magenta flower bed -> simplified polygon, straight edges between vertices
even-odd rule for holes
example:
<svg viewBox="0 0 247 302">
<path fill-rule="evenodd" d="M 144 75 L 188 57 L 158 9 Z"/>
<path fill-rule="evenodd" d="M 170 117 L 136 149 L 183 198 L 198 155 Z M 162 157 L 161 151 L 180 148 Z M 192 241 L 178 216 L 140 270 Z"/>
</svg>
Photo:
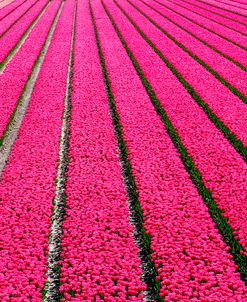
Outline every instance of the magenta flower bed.
<svg viewBox="0 0 247 302">
<path fill-rule="evenodd" d="M 246 67 L 247 66 L 246 51 L 214 34 L 189 21 L 181 16 L 169 11 L 164 7 L 157 3 L 153 1 L 143 1 L 146 3 L 184 28 L 194 35 L 223 53 L 232 59 Z M 186 38 L 181 39 L 181 43 L 185 45 L 185 46 L 190 45 L 188 48 L 197 55 L 196 50 L 197 51 L 202 50 L 207 54 L 198 55 L 200 57 L 208 64 L 223 76 L 228 76 L 227 79 L 231 84 L 231 77 L 227 74 L 222 74 L 222 68 L 220 68 L 222 65 L 222 58 L 216 53 L 210 57 L 210 53 L 207 47 L 198 41 L 196 42 L 194 38 L 183 32 L 183 36 Z M 157 17 L 157 13 L 149 9 L 144 5 L 140 5 L 142 2 L 136 1 L 136 5 L 141 8 L 141 10 L 146 12 L 152 19 L 173 36 L 177 39 L 180 40 L 177 35 L 175 35 L 174 29 L 176 29 L 176 26 L 166 20 L 161 16 Z M 230 73 L 232 68 L 235 70 L 232 72 L 236 74 L 236 67 L 227 66 L 224 68 L 229 68 Z M 246 46 L 247 44 L 247 37 L 242 37 L 243 40 Z M 172 31 L 168 30 L 172 27 Z M 234 85 L 234 81 L 232 84 Z"/>
<path fill-rule="evenodd" d="M 38 56 L 47 37 L 48 32 L 54 19 L 57 12 L 60 4 L 58 1 L 53 1 L 49 7 L 30 34 L 23 45 L 8 64 L 0 76 L 0 92 L 1 96 L 0 103 L 0 110 L 1 114 L 0 125 L 0 138 L 1 138 L 5 130 L 9 120 L 16 106 L 18 100 L 21 95 L 24 88 L 26 82 L 30 74 L 34 64 Z M 29 50 L 32 49 L 32 52 Z M 15 78 L 15 81 L 12 79 Z"/>
<path fill-rule="evenodd" d="M 137 256 L 138 251 L 132 235 L 133 230 L 128 219 L 129 213 L 126 195 L 122 180 L 115 139 L 106 96 L 94 35 L 87 2 L 79 2 L 77 14 L 76 35 L 74 51 L 75 55 L 73 83 L 70 147 L 69 153 L 70 159 L 67 186 L 66 213 L 65 220 L 63 224 L 64 234 L 62 238 L 61 292 L 65 295 L 63 301 L 100 301 L 100 297 L 106 301 L 143 301 L 142 291 L 146 288 L 140 280 L 141 271 L 140 266 L 140 261 Z"/>
<path fill-rule="evenodd" d="M 55 192 L 55 182 L 59 141 L 61 130 L 61 119 L 64 107 L 64 101 L 72 24 L 74 1 L 66 1 L 49 49 L 43 65 L 30 102 L 28 110 L 24 119 L 1 180 L 0 189 L 0 214 L 1 218 L 0 231 L 0 279 L 0 301 L 41 301 L 41 292 L 46 281 L 48 240 L 52 210 L 52 202 Z M 54 3 L 55 8 L 61 3 Z"/>
<path fill-rule="evenodd" d="M 177 6 L 177 2 L 175 2 L 175 6 L 169 2 L 170 3 L 163 3 L 171 8 L 172 8 L 181 13 L 185 16 L 191 19 L 195 22 L 211 32 L 212 38 L 219 36 L 222 39 L 228 41 L 231 45 L 231 43 L 243 48 L 246 49 L 246 36 L 242 35 L 242 31 L 240 32 L 232 30 L 229 28 L 220 25 L 211 21 L 206 18 L 191 11 L 187 10 L 183 7 L 181 7 Z M 162 3 L 162 1 L 158 0 L 154 2 L 157 3 Z M 181 2 L 181 5 L 185 6 L 184 2 Z M 197 12 L 196 11 L 195 8 L 193 6 L 193 11 Z M 234 27 L 235 30 L 238 27 Z M 184 7 L 187 7 L 187 3 L 186 6 Z M 204 14 L 206 15 L 205 11 Z"/>
<path fill-rule="evenodd" d="M 214 4 L 218 6 L 221 6 L 221 4 L 225 4 L 229 6 L 229 10 L 230 8 L 237 12 L 237 9 L 240 8 L 246 10 L 247 10 L 247 8 L 246 4 L 233 1 L 214 1 Z M 233 8 L 237 8 L 236 10 Z"/>
<path fill-rule="evenodd" d="M 8 56 L 9 52 L 14 48 L 22 36 L 31 24 L 37 17 L 39 13 L 40 13 L 47 3 L 47 0 L 42 0 L 37 2 L 37 3 L 28 13 L 23 16 L 21 23 L 17 22 L 0 40 L 1 45 L 0 50 L 0 62 L 3 63 L 4 59 Z"/>
<path fill-rule="evenodd" d="M 231 4 L 230 5 L 225 2 L 220 2 L 220 3 L 216 1 L 210 0 L 206 0 L 208 1 L 203 1 L 201 2 L 206 3 L 211 6 L 218 9 L 218 8 L 224 10 L 224 11 L 228 11 L 238 14 L 242 15 L 246 15 L 246 8 L 240 6 L 238 7 Z"/>
<path fill-rule="evenodd" d="M 229 27 L 229 29 L 236 31 L 243 34 L 244 35 L 246 35 L 247 31 L 246 25 L 245 24 L 241 24 L 236 21 L 235 22 L 235 18 L 227 18 L 222 14 L 216 14 L 208 10 L 205 10 L 197 6 L 192 6 L 187 2 L 182 1 L 178 2 L 172 1 L 174 2 L 167 1 L 162 3 L 178 12 L 182 13 L 183 15 L 188 17 L 187 13 L 190 14 L 191 12 L 201 17 L 201 22 L 205 18 L 211 21 L 212 21 L 220 26 L 223 25 L 223 27 Z M 160 2 L 161 1 L 157 0 L 156 2 Z"/>
<path fill-rule="evenodd" d="M 182 141 L 191 155 L 195 164 L 201 172 L 205 184 L 213 193 L 215 200 L 219 206 L 224 212 L 224 216 L 229 217 L 229 222 L 238 235 L 240 242 L 247 249 L 247 236 L 245 218 L 247 214 L 246 197 L 247 199 L 247 188 L 245 184 L 247 177 L 247 169 L 246 164 L 240 156 L 224 138 L 223 136 L 207 118 L 206 116 L 191 97 L 161 61 L 150 49 L 147 43 L 139 37 L 131 25 L 126 24 L 126 20 L 121 16 L 121 12 L 111 4 L 111 9 L 116 17 L 115 19 L 127 43 L 133 52 L 162 105 L 165 109 L 172 122 L 177 130 Z M 128 11 L 134 16 L 131 7 L 128 7 Z M 145 22 L 138 22 L 144 26 Z M 127 7 L 127 4 L 122 6 Z"/>
<path fill-rule="evenodd" d="M 228 28 L 212 22 L 206 18 L 204 18 L 201 14 L 202 14 L 206 16 L 208 11 L 202 10 L 196 6 L 190 5 L 190 3 L 178 0 L 174 1 L 174 5 L 169 2 L 169 7 L 171 7 L 180 12 L 186 16 L 192 19 L 196 22 L 210 30 L 212 30 L 217 36 L 217 34 L 236 43 L 241 46 L 246 48 L 245 37 L 240 33 L 243 32 L 246 34 L 246 20 L 245 19 L 245 23 L 241 23 L 239 29 L 238 26 L 238 22 L 236 27 L 234 24 L 233 29 L 237 30 L 242 32 L 240 32 L 236 32 L 230 28 Z M 235 16 L 230 19 L 237 21 L 238 16 L 235 15 Z M 193 10 L 193 12 L 186 9 L 187 7 Z M 245 29 L 241 30 L 240 30 L 241 26 L 245 28 Z M 220 12 L 224 15 L 226 13 L 224 12 Z M 178 6 L 180 3 L 183 7 Z M 200 15 L 197 14 L 197 12 L 200 13 Z M 201 5 L 202 4 L 198 2 L 198 4 L 200 4 Z M 160 2 L 159 0 L 157 1 Z"/>
<path fill-rule="evenodd" d="M 19 21 L 21 20 L 21 16 L 37 1 L 35 0 L 31 1 L 29 1 L 25 3 L 17 9 L 11 14 L 10 14 L 8 18 L 3 21 L 0 21 L 0 36 L 2 36 L 4 32 L 10 28 L 12 24 L 16 22 L 18 19 Z"/>
<path fill-rule="evenodd" d="M 222 84 L 211 74 L 176 45 L 141 15 L 130 5 L 127 2 L 123 7 L 129 12 L 131 12 L 131 17 L 163 54 L 178 71 L 190 85 L 194 88 L 197 93 L 211 109 L 220 119 L 238 138 L 242 140 L 245 146 L 247 146 L 247 127 L 246 122 L 247 106 L 239 98 L 231 93 L 231 91 Z M 239 83 L 239 87 L 245 87 L 246 79 L 243 78 L 241 83 Z M 232 72 L 226 68 L 225 73 Z M 160 65 L 165 64 L 160 61 Z"/>
<path fill-rule="evenodd" d="M 183 6 L 185 2 L 188 3 L 194 10 L 194 6 L 197 9 L 199 7 L 203 9 L 204 11 L 208 11 L 225 16 L 225 17 L 230 18 L 234 20 L 243 24 L 247 24 L 247 21 L 245 17 L 237 15 L 232 12 L 226 11 L 224 9 L 224 11 L 219 8 L 214 7 L 198 1 L 191 1 L 176 0 L 176 2 L 179 1 L 180 3 L 183 2 Z"/>
<path fill-rule="evenodd" d="M 0 36 L 10 27 L 0 40 L 0 302 L 83 302 L 123 302 L 128 301 L 185 302 L 189 301 L 212 302 L 247 302 L 247 152 L 247 88 L 246 84 L 247 52 L 247 4 L 242 0 L 77 0 L 39 0 L 16 0 L 0 11 Z M 23 35 L 46 6 L 43 14 L 8 63 L 6 59 L 18 43 Z M 32 83 L 30 100 L 20 99 L 33 71 L 38 75 Z M 13 118 L 20 119 L 20 123 L 13 123 Z M 138 9 L 151 19 L 145 18 Z M 170 19 L 163 18 L 158 12 Z"/>
<path fill-rule="evenodd" d="M 0 9 L 0 21 L 4 20 L 2 19 L 8 16 L 13 12 L 19 7 L 27 1 L 28 0 L 17 0 L 10 3 L 10 4 Z"/>
<path fill-rule="evenodd" d="M 161 296 L 166 297 L 165 301 L 177 301 L 193 299 L 204 301 L 211 301 L 219 299 L 231 299 L 236 302 L 240 296 L 243 300 L 246 293 L 245 287 L 234 272 L 234 265 L 212 223 L 206 208 L 185 171 L 172 143 L 165 131 L 162 123 L 156 113 L 128 57 L 101 6 L 92 2 L 95 18 L 103 53 L 105 60 L 117 109 L 123 129 L 124 136 L 129 152 L 129 157 L 135 179 L 144 216 L 144 223 L 147 233 L 151 235 L 151 248 L 153 252 L 152 258 L 158 270 L 158 278 L 161 283 Z M 147 59 L 148 55 L 140 42 L 129 27 L 128 40 L 136 41 L 135 49 L 142 52 L 142 57 Z M 126 22 L 111 4 L 107 3 L 122 31 L 126 33 Z M 238 292 L 232 297 L 232 292 L 229 288 L 236 285 L 237 281 Z M 194 292 L 192 290 L 191 278 L 193 280 Z M 217 282 L 220 274 L 222 283 Z M 164 79 L 160 77 L 160 84 Z M 150 61 L 151 65 L 156 62 Z M 197 262 L 199 266 L 195 268 Z M 170 81 L 166 78 L 166 82 Z"/>
<path fill-rule="evenodd" d="M 225 80 L 230 84 L 236 88 L 245 95 L 247 96 L 247 87 L 243 83 L 247 81 L 247 75 L 246 71 L 242 71 L 235 65 L 226 59 L 220 56 L 215 52 L 201 43 L 200 42 L 172 24 L 157 13 L 148 8 L 143 4 L 138 2 L 136 6 L 144 13 L 152 19 L 158 26 L 169 34 L 177 41 L 185 47 L 194 55 L 195 55 L 205 63 L 216 72 Z M 243 66 L 247 67 L 247 59 L 246 52 L 242 51 L 242 61 L 241 59 L 241 55 L 236 51 L 233 56 L 237 61 L 239 56 Z M 208 37 L 212 36 L 208 32 Z M 246 44 L 247 46 L 247 38 L 245 38 Z M 228 71 L 226 74 L 226 70 Z"/>
</svg>

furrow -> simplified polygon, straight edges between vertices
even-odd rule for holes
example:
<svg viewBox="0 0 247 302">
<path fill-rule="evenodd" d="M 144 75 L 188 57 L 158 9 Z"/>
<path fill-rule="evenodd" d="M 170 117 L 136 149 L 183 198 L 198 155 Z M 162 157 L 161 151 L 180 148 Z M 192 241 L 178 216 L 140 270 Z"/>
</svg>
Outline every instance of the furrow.
<svg viewBox="0 0 247 302">
<path fill-rule="evenodd" d="M 91 302 L 117 302 L 212 301 L 247 302 L 247 55 L 247 4 L 240 0 L 15 0 L 0 0 L 0 237 L 0 301 Z"/>
<path fill-rule="evenodd" d="M 68 153 L 69 145 L 69 126 L 71 115 L 71 99 L 73 67 L 74 47 L 77 1 L 74 6 L 73 24 L 71 29 L 71 22 L 67 25 L 68 30 L 63 35 L 62 39 L 70 41 L 70 52 L 69 56 L 66 89 L 66 93 L 64 101 L 64 108 L 60 140 L 59 153 L 59 163 L 57 169 L 57 173 L 55 185 L 56 189 L 55 197 L 53 203 L 54 207 L 51 222 L 52 223 L 49 238 L 49 245 L 47 281 L 44 288 L 43 300 L 48 302 L 59 301 L 60 297 L 59 284 L 60 286 L 60 268 L 61 240 L 61 236 L 63 233 L 62 224 L 65 212 L 66 195 L 65 193 L 67 174 L 69 159 Z M 71 40 L 69 34 L 70 28 L 71 30 Z"/>
</svg>

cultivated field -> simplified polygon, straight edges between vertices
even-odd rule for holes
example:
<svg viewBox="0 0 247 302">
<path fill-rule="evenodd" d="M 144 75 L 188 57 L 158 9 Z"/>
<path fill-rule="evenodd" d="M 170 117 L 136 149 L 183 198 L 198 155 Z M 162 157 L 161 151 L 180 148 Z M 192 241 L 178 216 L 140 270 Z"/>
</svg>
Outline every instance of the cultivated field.
<svg viewBox="0 0 247 302">
<path fill-rule="evenodd" d="M 215 302 L 247 302 L 247 0 L 0 0 L 0 302 L 124 301 Z"/>
</svg>

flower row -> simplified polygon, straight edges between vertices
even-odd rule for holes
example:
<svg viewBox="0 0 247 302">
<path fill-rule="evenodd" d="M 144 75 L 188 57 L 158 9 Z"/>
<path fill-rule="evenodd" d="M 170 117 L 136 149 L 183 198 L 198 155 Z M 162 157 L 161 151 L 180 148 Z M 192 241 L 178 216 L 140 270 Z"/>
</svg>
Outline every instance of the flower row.
<svg viewBox="0 0 247 302">
<path fill-rule="evenodd" d="M 237 8 L 241 8 L 247 10 L 246 3 L 234 1 L 218 1 L 218 0 L 216 1 L 219 6 L 219 3 L 222 3 L 227 4 L 233 7 Z"/>
<path fill-rule="evenodd" d="M 224 11 L 228 11 L 234 14 L 245 16 L 246 14 L 246 8 L 239 6 L 237 6 L 232 3 L 229 4 L 225 2 L 219 2 L 214 0 L 210 0 L 208 1 L 201 1 L 199 2 L 205 3 L 210 6 L 214 7 L 214 8 L 223 10 Z"/>
<path fill-rule="evenodd" d="M 206 18 L 207 12 L 202 13 L 201 15 L 200 11 L 197 13 L 198 8 L 193 6 L 191 7 L 189 3 L 185 4 L 182 0 L 178 0 L 179 3 L 176 2 L 173 4 L 168 3 L 168 7 L 173 9 L 177 12 L 182 14 L 183 16 L 187 17 L 200 27 L 205 29 L 212 34 L 212 35 L 216 40 L 216 36 L 221 39 L 226 43 L 227 42 L 231 44 L 236 45 L 236 49 L 241 48 L 241 47 L 246 49 L 246 38 L 242 33 L 246 32 L 246 28 L 242 30 L 243 24 L 238 26 L 242 29 L 236 30 L 239 27 L 234 25 L 231 28 L 224 26 L 224 21 L 221 26 L 221 24 L 212 21 Z M 163 6 L 161 1 L 157 0 L 157 2 Z M 178 6 L 181 2 L 182 7 Z M 167 4 L 164 5 L 167 7 Z"/>
<path fill-rule="evenodd" d="M 38 16 L 47 4 L 49 2 L 46 0 L 42 0 L 37 2 L 31 10 L 29 11 L 22 17 L 20 22 L 18 22 L 8 31 L 4 35 L 0 40 L 1 45 L 0 50 L 0 63 L 3 63 L 6 58 L 9 54 L 15 47 L 23 35 L 28 29 L 31 24 Z"/>
<path fill-rule="evenodd" d="M 125 27 L 132 35 L 124 33 L 124 38 L 132 51 L 161 104 L 178 133 L 181 140 L 192 158 L 195 165 L 199 170 L 205 185 L 211 192 L 219 208 L 223 211 L 225 216 L 229 219 L 229 223 L 236 232 L 242 245 L 247 249 L 247 235 L 246 226 L 244 222 L 247 214 L 247 204 L 246 206 L 247 190 L 246 184 L 247 176 L 247 170 L 246 163 L 223 136 L 209 120 L 206 115 L 158 56 L 152 51 L 150 46 L 145 42 L 130 24 L 126 25 L 123 24 L 125 19 L 116 19 L 122 31 Z M 131 14 L 135 21 L 154 42 L 159 48 L 164 55 L 173 54 L 176 65 L 180 64 L 179 72 L 185 64 L 185 60 L 172 48 L 166 39 L 161 37 L 158 31 L 147 22 L 128 4 L 122 4 L 122 7 Z M 211 90 L 204 87 L 205 93 L 211 99 L 213 98 Z M 201 75 L 193 73 L 195 80 Z M 114 14 L 121 12 L 114 8 Z M 181 60 L 177 60 L 178 56 Z"/>
<path fill-rule="evenodd" d="M 48 244 L 48 239 L 50 231 L 52 210 L 52 203 L 55 193 L 55 180 L 57 172 L 58 150 L 61 131 L 61 120 L 64 108 L 68 63 L 72 25 L 74 1 L 66 1 L 54 33 L 52 40 L 41 69 L 25 116 L 21 126 L 6 167 L 2 175 L 0 186 L 0 213 L 1 217 L 0 232 L 0 279 L 0 300 L 4 302 L 35 301 L 41 301 L 41 294 L 46 280 Z M 53 1 L 49 13 L 54 15 L 60 3 L 59 1 Z M 43 18 L 43 27 L 45 28 L 51 17 L 49 15 Z"/>
<path fill-rule="evenodd" d="M 24 3 L 28 0 L 17 0 L 15 1 L 11 1 L 11 3 L 10 4 L 6 6 L 1 8 L 0 13 L 0 21 L 1 21 L 9 15 Z"/>
<path fill-rule="evenodd" d="M 128 203 L 121 173 L 116 140 L 110 115 L 94 33 L 87 1 L 78 1 L 76 31 L 74 50 L 72 106 L 70 128 L 69 164 L 66 194 L 66 214 L 63 224 L 63 228 L 61 261 L 60 290 L 64 297 L 63 301 L 143 301 L 143 292 L 146 287 L 140 280 L 141 276 L 140 261 L 137 248 L 133 236 L 133 229 L 129 221 L 129 214 Z"/>
<path fill-rule="evenodd" d="M 35 62 L 41 51 L 47 37 L 49 30 L 57 12 L 60 4 L 59 1 L 53 1 L 36 25 L 27 38 L 25 42 L 6 67 L 3 72 L 0 76 L 0 93 L 1 97 L 0 104 L 1 117 L 0 122 L 0 138 L 1 138 L 12 115 L 17 104 L 18 100 L 22 94 L 22 92 L 31 72 Z"/>
<path fill-rule="evenodd" d="M 154 108 L 125 50 L 102 7 L 96 1 L 92 3 L 94 11 L 97 28 L 114 99 L 122 126 L 123 135 L 127 145 L 129 157 L 136 183 L 136 187 L 139 194 L 139 201 L 143 211 L 144 225 L 146 231 L 151 237 L 152 258 L 158 273 L 157 281 L 161 283 L 160 295 L 167 301 L 187 301 L 191 299 L 195 301 L 220 301 L 225 300 L 238 301 L 239 297 L 244 301 L 246 293 L 245 286 L 235 271 L 236 266 L 227 252 L 228 248 L 221 240 L 221 236 L 217 232 L 206 207 L 189 177 L 174 146 Z M 179 83 L 164 66 L 162 62 L 157 60 L 149 46 L 138 36 L 131 25 L 123 16 L 113 3 L 107 2 L 105 4 L 126 42 L 144 69 L 144 74 L 149 78 L 153 77 L 156 87 L 160 86 L 159 92 L 171 107 L 176 104 L 178 111 L 176 117 L 179 124 L 181 116 L 179 112 L 188 107 L 183 104 L 184 98 L 189 99 L 183 87 Z M 184 127 L 185 133 L 190 134 L 190 130 Z M 198 119 L 198 115 L 193 116 L 194 123 Z"/>
<path fill-rule="evenodd" d="M 232 12 L 226 11 L 227 10 L 222 10 L 219 8 L 214 7 L 202 1 L 193 1 L 175 0 L 183 3 L 183 6 L 186 2 L 186 7 L 188 3 L 189 5 L 189 7 L 193 7 L 194 10 L 194 7 L 197 11 L 198 9 L 198 8 L 203 10 L 204 14 L 208 12 L 212 13 L 216 15 L 224 16 L 224 18 L 228 18 L 233 21 L 238 22 L 243 25 L 246 24 L 246 18 L 242 16 L 237 15 Z"/>
<path fill-rule="evenodd" d="M 222 84 L 208 71 L 186 53 L 145 18 L 130 5 L 126 4 L 127 11 L 131 13 L 132 19 L 135 15 L 134 21 L 148 37 L 164 56 L 169 63 L 173 65 L 186 82 L 192 87 L 199 96 L 209 107 L 218 118 L 235 134 L 237 138 L 241 140 L 246 147 L 247 143 L 247 129 L 246 120 L 247 108 L 245 104 L 226 87 Z M 222 68 L 222 72 L 230 73 L 228 68 Z M 244 77 L 242 77 L 242 86 L 244 86 Z"/>
<path fill-rule="evenodd" d="M 14 1 L 12 0 L 4 0 L 0 2 L 0 10 L 11 3 L 12 2 Z"/>
<path fill-rule="evenodd" d="M 182 31 L 177 29 L 175 23 L 186 31 L 209 45 L 209 47 L 213 47 L 230 58 L 241 64 L 245 67 L 247 67 L 246 52 L 237 46 L 225 40 L 211 32 L 201 27 L 196 23 L 191 22 L 190 14 L 187 13 L 188 17 L 174 13 L 173 11 L 167 10 L 167 8 L 160 4 L 152 1 L 145 1 L 148 5 L 157 10 L 161 15 L 157 19 L 157 14 L 152 10 L 145 9 L 145 12 L 166 31 L 185 46 L 209 65 L 213 69 L 230 83 L 237 88 L 241 88 L 239 84 L 235 81 L 231 82 L 234 77 L 239 76 L 235 70 L 242 72 L 236 66 L 228 65 L 224 67 L 225 61 L 222 56 L 216 54 L 194 38 Z M 236 35 L 244 41 L 245 45 L 247 44 L 247 37 L 239 35 L 235 32 Z M 230 74 L 222 73 L 222 68 L 228 68 Z M 200 54 L 201 50 L 207 51 L 207 53 Z M 176 29 L 175 33 L 170 31 L 171 28 Z M 142 4 L 141 10 L 143 11 L 145 7 Z M 139 6 L 139 1 L 134 2 Z M 167 17 L 170 21 L 165 21 Z M 181 33 L 181 36 L 178 34 Z M 233 68 L 233 71 L 230 69 Z"/>
<path fill-rule="evenodd" d="M 202 21 L 198 24 L 203 24 L 205 20 L 209 20 L 212 21 L 207 24 L 211 24 L 213 21 L 213 24 L 218 24 L 218 26 L 232 30 L 239 33 L 246 34 L 247 32 L 246 26 L 243 24 L 238 23 L 233 19 L 227 18 L 226 19 L 224 15 L 219 14 L 215 14 L 215 13 L 210 11 L 206 11 L 201 8 L 197 6 L 191 6 L 190 3 L 182 1 L 180 2 L 173 2 L 167 1 L 165 6 L 167 7 L 176 13 L 182 14 L 184 17 L 188 17 L 188 15 L 189 15 L 191 19 L 189 19 L 194 22 L 193 20 L 193 16 L 200 16 Z M 160 3 L 162 3 L 158 0 L 154 2 Z"/>
<path fill-rule="evenodd" d="M 22 17 L 34 6 L 37 1 L 38 0 L 32 0 L 25 3 L 9 15 L 8 18 L 3 21 L 0 21 L 1 22 L 0 25 L 1 25 L 0 30 L 0 37 L 2 37 L 5 32 L 12 26 L 18 22 L 20 22 Z"/>
</svg>

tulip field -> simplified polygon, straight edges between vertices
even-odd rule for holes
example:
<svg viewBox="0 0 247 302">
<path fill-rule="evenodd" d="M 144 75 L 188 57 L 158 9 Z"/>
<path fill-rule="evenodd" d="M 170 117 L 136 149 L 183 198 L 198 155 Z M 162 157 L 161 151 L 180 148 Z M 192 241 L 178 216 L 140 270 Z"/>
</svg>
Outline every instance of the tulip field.
<svg viewBox="0 0 247 302">
<path fill-rule="evenodd" d="M 171 302 L 199 301 L 204 302 L 247 302 L 247 2 L 243 0 L 0 0 L 0 302 L 124 301 Z"/>
</svg>

